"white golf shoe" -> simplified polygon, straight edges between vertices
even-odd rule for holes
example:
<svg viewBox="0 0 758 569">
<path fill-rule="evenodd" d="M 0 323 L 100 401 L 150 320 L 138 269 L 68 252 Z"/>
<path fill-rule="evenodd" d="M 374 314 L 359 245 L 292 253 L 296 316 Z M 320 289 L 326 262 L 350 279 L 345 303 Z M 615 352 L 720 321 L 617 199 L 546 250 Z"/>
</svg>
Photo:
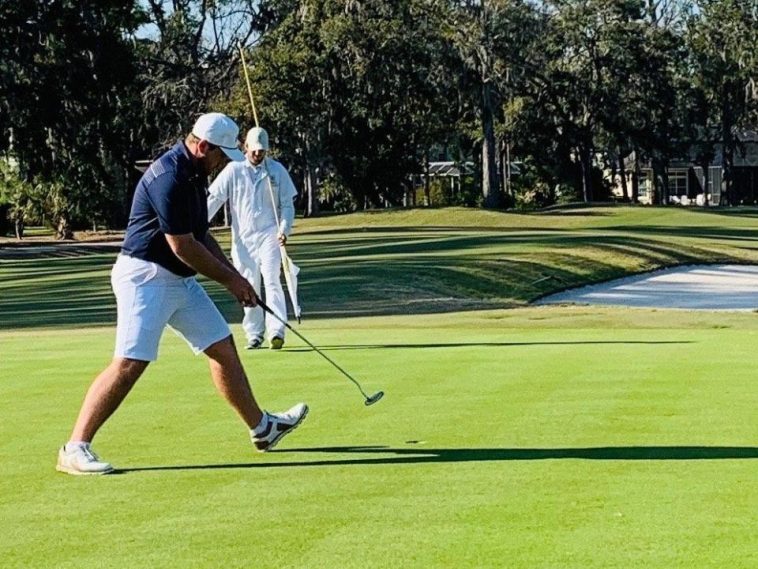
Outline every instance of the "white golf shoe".
<svg viewBox="0 0 758 569">
<path fill-rule="evenodd" d="M 107 474 L 113 471 L 113 466 L 109 463 L 101 461 L 97 455 L 93 452 L 89 443 L 68 443 L 59 450 L 56 470 L 74 475 L 98 475 Z"/>
<path fill-rule="evenodd" d="M 292 431 L 300 425 L 308 413 L 308 406 L 303 403 L 299 403 L 283 413 L 272 413 L 264 412 L 264 417 L 262 431 L 257 434 L 251 430 L 251 438 L 256 449 L 260 452 L 266 452 L 270 450 L 287 434 Z"/>
</svg>

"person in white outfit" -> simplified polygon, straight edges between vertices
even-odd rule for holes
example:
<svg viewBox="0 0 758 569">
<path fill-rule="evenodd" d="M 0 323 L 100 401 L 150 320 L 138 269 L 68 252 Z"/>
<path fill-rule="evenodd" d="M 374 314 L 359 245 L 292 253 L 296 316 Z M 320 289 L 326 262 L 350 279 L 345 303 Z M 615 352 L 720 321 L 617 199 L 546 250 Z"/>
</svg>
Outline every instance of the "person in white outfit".
<svg viewBox="0 0 758 569">
<path fill-rule="evenodd" d="M 266 303 L 283 321 L 287 318 L 286 302 L 280 276 L 282 260 L 280 246 L 285 244 L 293 226 L 294 214 L 294 199 L 297 193 L 289 174 L 281 163 L 265 156 L 269 148 L 268 133 L 262 128 L 256 127 L 248 130 L 245 146 L 247 160 L 243 162 L 230 162 L 210 185 L 207 205 L 209 220 L 215 215 L 225 202 L 229 201 L 232 223 L 232 262 L 239 272 L 251 282 L 257 294 L 261 297 L 261 278 L 264 286 Z M 247 349 L 259 348 L 267 335 L 271 349 L 281 349 L 284 343 L 285 325 L 270 314 L 264 314 L 262 307 L 244 307 L 243 328 L 247 338 Z"/>
</svg>

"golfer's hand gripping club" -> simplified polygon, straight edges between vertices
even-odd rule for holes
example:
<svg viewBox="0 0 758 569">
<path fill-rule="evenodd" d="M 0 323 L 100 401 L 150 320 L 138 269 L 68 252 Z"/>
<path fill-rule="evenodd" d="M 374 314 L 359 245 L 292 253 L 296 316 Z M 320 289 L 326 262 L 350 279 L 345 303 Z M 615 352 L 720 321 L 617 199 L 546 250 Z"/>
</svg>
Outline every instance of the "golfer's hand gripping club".
<svg viewBox="0 0 758 569">
<path fill-rule="evenodd" d="M 250 282 L 235 271 L 235 272 L 227 282 L 223 283 L 227 289 L 237 300 L 243 307 L 252 307 L 256 306 L 258 300 L 255 291 Z"/>
</svg>

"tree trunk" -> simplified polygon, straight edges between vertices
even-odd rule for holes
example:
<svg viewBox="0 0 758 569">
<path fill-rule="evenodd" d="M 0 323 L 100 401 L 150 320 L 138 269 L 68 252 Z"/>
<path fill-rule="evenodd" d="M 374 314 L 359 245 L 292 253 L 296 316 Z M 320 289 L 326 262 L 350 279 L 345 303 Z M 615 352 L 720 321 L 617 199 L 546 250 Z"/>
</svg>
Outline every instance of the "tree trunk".
<svg viewBox="0 0 758 569">
<path fill-rule="evenodd" d="M 306 211 L 305 213 L 307 217 L 312 217 L 318 215 L 319 208 L 316 184 L 314 182 L 313 170 L 310 165 L 306 165 L 304 176 L 304 183 L 306 195 Z"/>
<path fill-rule="evenodd" d="M 653 177 L 653 185 L 654 193 L 652 203 L 658 205 L 667 205 L 669 196 L 668 187 L 668 182 L 665 170 L 665 165 L 661 159 L 656 157 L 652 159 Z"/>
<path fill-rule="evenodd" d="M 494 129 L 494 120 L 492 104 L 492 85 L 486 81 L 482 86 L 482 130 L 483 134 L 482 155 L 482 182 L 483 204 L 485 208 L 492 209 L 499 207 L 500 201 L 499 182 L 497 168 L 496 143 Z"/>
<path fill-rule="evenodd" d="M 428 150 L 424 156 L 424 205 L 428 207 L 431 206 L 430 187 L 429 159 Z"/>
<path fill-rule="evenodd" d="M 733 169 L 732 165 L 733 161 L 733 156 L 730 148 L 728 152 L 725 145 L 723 157 L 723 186 L 722 203 L 733 206 L 736 205 L 736 201 L 733 189 Z"/>
<path fill-rule="evenodd" d="M 403 205 L 406 207 L 411 207 L 415 206 L 415 195 L 413 178 L 408 178 L 405 183 L 403 199 Z"/>
<path fill-rule="evenodd" d="M 702 157 L 698 164 L 702 168 L 703 172 L 703 176 L 702 180 L 704 200 L 703 204 L 706 208 L 710 202 L 709 194 L 710 172 L 710 158 L 706 157 Z"/>
<path fill-rule="evenodd" d="M 594 197 L 593 193 L 592 172 L 592 166 L 591 162 L 592 150 L 590 144 L 589 146 L 580 148 L 580 158 L 582 177 L 583 198 L 585 203 L 589 203 L 593 201 Z"/>
<path fill-rule="evenodd" d="M 731 132 L 727 138 L 725 138 L 723 149 L 723 185 L 722 204 L 726 203 L 726 205 L 736 205 L 736 202 L 733 190 L 733 144 L 731 140 Z"/>
<path fill-rule="evenodd" d="M 627 178 L 624 161 L 623 151 L 621 147 L 619 147 L 618 161 L 619 175 L 621 181 L 623 201 L 628 202 L 629 200 L 629 195 L 627 182 Z"/>
<path fill-rule="evenodd" d="M 511 167 L 510 144 L 507 137 L 500 141 L 499 150 L 500 174 L 501 182 L 503 207 L 508 208 L 513 206 L 515 202 L 515 198 L 512 187 L 511 180 Z"/>
<path fill-rule="evenodd" d="M 723 170 L 721 204 L 731 205 L 735 205 L 732 188 L 733 164 L 733 145 L 731 128 L 732 124 L 731 107 L 729 101 L 729 92 L 728 85 L 724 85 L 722 92 L 722 113 L 721 117 L 722 137 L 723 144 L 722 151 L 722 166 Z"/>
<path fill-rule="evenodd" d="M 639 203 L 639 180 L 641 172 L 640 162 L 639 157 L 639 153 L 636 149 L 633 150 L 634 156 L 634 169 L 632 175 L 632 195 L 631 197 L 632 203 Z"/>
<path fill-rule="evenodd" d="M 510 205 L 515 206 L 515 193 L 513 189 L 512 182 L 511 154 L 510 153 L 511 147 L 510 142 L 507 138 L 505 145 L 505 166 L 506 170 L 505 175 L 506 185 L 505 192 Z"/>
<path fill-rule="evenodd" d="M 661 171 L 663 190 L 663 194 L 666 199 L 666 203 L 668 203 L 670 194 L 670 186 L 668 176 L 668 166 L 669 164 L 667 159 L 663 159 L 661 163 Z"/>
<path fill-rule="evenodd" d="M 498 140 L 496 137 L 497 158 L 498 170 L 499 182 L 498 180 L 499 186 L 502 189 L 504 197 L 507 190 L 507 183 L 505 177 L 505 158 L 504 145 L 503 140 Z"/>
</svg>

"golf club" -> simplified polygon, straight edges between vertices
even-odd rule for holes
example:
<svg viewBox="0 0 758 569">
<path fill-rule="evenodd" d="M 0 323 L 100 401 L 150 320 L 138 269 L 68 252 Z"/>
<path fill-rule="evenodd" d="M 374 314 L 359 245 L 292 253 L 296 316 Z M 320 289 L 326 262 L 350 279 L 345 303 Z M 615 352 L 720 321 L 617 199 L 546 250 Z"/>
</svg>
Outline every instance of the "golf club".
<svg viewBox="0 0 758 569">
<path fill-rule="evenodd" d="M 270 314 L 282 323 L 315 351 L 330 363 L 355 385 L 364 397 L 364 404 L 368 406 L 372 405 L 380 400 L 384 395 L 384 391 L 379 391 L 370 396 L 365 393 L 359 382 L 355 379 L 347 372 L 302 335 L 279 316 L 259 298 L 257 298 L 257 305 L 261 307 L 264 311 Z"/>
</svg>

